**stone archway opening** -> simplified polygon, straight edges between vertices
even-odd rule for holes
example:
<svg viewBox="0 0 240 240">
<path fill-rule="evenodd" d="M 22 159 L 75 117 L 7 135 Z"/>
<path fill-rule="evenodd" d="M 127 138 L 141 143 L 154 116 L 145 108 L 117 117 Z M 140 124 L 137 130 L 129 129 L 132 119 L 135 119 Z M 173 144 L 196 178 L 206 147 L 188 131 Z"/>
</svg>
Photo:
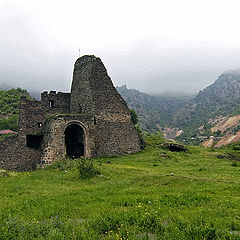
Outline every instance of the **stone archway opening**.
<svg viewBox="0 0 240 240">
<path fill-rule="evenodd" d="M 84 157 L 85 149 L 85 137 L 83 128 L 80 125 L 76 124 L 73 123 L 66 127 L 64 134 L 65 134 L 65 140 L 66 156 L 71 158 L 75 158 Z"/>
</svg>

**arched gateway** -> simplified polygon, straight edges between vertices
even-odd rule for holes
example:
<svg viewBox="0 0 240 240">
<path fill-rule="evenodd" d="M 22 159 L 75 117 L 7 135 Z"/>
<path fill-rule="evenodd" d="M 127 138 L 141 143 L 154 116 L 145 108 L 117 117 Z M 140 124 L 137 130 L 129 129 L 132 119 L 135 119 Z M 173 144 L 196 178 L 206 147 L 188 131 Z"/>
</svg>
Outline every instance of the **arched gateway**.
<svg viewBox="0 0 240 240">
<path fill-rule="evenodd" d="M 72 123 L 67 126 L 64 132 L 65 138 L 65 152 L 67 157 L 73 158 L 77 158 L 81 157 L 85 155 L 85 136 L 83 128 L 78 124 L 76 123 Z"/>
</svg>

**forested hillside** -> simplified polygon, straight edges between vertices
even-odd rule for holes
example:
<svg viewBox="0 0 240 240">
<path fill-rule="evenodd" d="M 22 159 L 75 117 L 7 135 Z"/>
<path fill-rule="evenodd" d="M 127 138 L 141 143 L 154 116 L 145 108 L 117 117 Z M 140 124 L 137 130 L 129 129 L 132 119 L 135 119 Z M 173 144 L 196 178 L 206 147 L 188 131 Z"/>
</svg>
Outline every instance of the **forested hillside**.
<svg viewBox="0 0 240 240">
<path fill-rule="evenodd" d="M 127 103 L 129 108 L 134 109 L 138 115 L 140 123 L 141 128 L 146 131 L 158 131 L 162 129 L 167 125 L 168 126 L 174 127 L 173 119 L 176 111 L 181 107 L 189 100 L 189 96 L 168 96 L 164 95 L 155 96 L 144 93 L 134 89 L 127 89 L 126 85 L 117 88 L 118 91 Z"/>
<path fill-rule="evenodd" d="M 7 90 L 0 90 L 0 130 L 7 129 L 14 130 L 12 131 L 17 131 L 18 127 L 18 122 L 19 104 L 20 96 L 24 95 L 25 97 L 26 95 L 27 99 L 32 99 L 32 98 L 27 91 L 19 88 L 15 89 Z"/>
</svg>

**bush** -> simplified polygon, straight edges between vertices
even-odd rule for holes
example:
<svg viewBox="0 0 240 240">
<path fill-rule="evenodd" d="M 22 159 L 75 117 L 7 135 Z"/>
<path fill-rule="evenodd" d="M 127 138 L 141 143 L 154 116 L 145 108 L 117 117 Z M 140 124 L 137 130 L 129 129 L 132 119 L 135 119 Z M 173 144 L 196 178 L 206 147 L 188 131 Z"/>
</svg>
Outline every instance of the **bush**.
<svg viewBox="0 0 240 240">
<path fill-rule="evenodd" d="M 19 119 L 18 114 L 15 114 L 8 117 L 4 118 L 2 118 L 0 120 L 0 130 L 7 130 L 9 129 L 13 131 L 18 131 L 18 123 Z"/>
<path fill-rule="evenodd" d="M 92 160 L 88 159 L 81 158 L 77 160 L 77 168 L 79 172 L 79 176 L 82 178 L 88 178 L 98 175 L 100 175 L 100 171 L 97 169 L 95 167 Z"/>
<path fill-rule="evenodd" d="M 145 141 L 144 134 L 141 129 L 139 125 L 139 120 L 137 115 L 134 109 L 130 109 L 131 120 L 135 127 L 137 131 L 140 141 L 140 149 L 145 149 L 146 144 Z"/>
<path fill-rule="evenodd" d="M 134 125 L 138 124 L 139 122 L 138 116 L 137 115 L 134 109 L 130 109 L 129 112 L 130 110 L 131 119 Z"/>
<path fill-rule="evenodd" d="M 143 149 L 141 150 L 145 149 L 146 145 L 144 133 L 142 131 L 139 125 L 135 125 L 135 127 L 137 131 L 140 141 L 140 149 Z"/>
<path fill-rule="evenodd" d="M 233 162 L 232 163 L 233 168 L 234 167 L 238 167 L 238 165 L 236 161 L 235 161 Z"/>
<path fill-rule="evenodd" d="M 5 177 L 9 177 L 9 174 L 6 170 L 0 169 L 0 178 Z"/>
<path fill-rule="evenodd" d="M 236 152 L 240 151 L 240 142 L 234 142 L 229 144 L 225 146 L 220 147 L 223 149 L 230 150 L 238 151 Z"/>
<path fill-rule="evenodd" d="M 68 158 L 60 157 L 49 166 L 46 167 L 52 169 L 57 169 L 61 171 L 67 171 L 71 169 L 76 166 L 76 162 L 75 160 Z"/>
<path fill-rule="evenodd" d="M 147 145 L 155 147 L 159 147 L 161 144 L 165 142 L 165 139 L 164 139 L 162 134 L 158 133 L 154 134 L 150 134 L 146 133 L 145 136 L 145 141 Z"/>
</svg>

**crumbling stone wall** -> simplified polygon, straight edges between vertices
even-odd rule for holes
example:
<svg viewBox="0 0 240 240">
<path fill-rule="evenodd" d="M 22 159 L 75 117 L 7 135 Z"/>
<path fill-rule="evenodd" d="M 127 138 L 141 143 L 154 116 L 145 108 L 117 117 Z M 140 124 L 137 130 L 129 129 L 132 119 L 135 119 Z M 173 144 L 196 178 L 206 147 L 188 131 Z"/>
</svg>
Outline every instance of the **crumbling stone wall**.
<svg viewBox="0 0 240 240">
<path fill-rule="evenodd" d="M 38 132 L 42 130 L 42 127 L 40 127 L 39 123 L 43 123 L 45 120 L 45 115 L 43 110 L 41 107 L 41 102 L 39 101 L 35 101 L 27 100 L 26 97 L 21 97 L 20 101 L 19 116 L 19 131 L 20 135 L 23 135 L 30 134 Z"/>
<path fill-rule="evenodd" d="M 70 109 L 70 93 L 64 93 L 60 92 L 56 93 L 56 91 L 50 91 L 49 93 L 47 92 L 43 92 L 41 95 L 41 107 L 45 113 L 45 115 L 49 115 L 57 113 L 60 114 L 64 114 L 69 113 Z M 51 105 L 50 107 L 50 103 L 51 101 Z"/>
<path fill-rule="evenodd" d="M 13 171 L 22 171 L 35 170 L 40 161 L 41 153 L 41 151 L 40 150 L 32 149 L 28 148 L 21 140 L 18 135 L 13 135 L 15 136 L 9 136 L 3 139 L 0 143 L 0 168 Z"/>
<path fill-rule="evenodd" d="M 50 93 L 44 92 L 41 95 L 41 101 L 37 101 L 27 100 L 26 97 L 21 97 L 20 101 L 19 118 L 19 130 L 20 134 L 32 134 L 43 131 L 43 124 L 47 116 L 58 113 L 59 114 L 67 114 L 70 110 L 70 93 L 60 93 L 62 92 L 57 93 L 54 91 L 50 91 Z M 50 106 L 50 101 L 52 102 L 52 106 Z"/>
<path fill-rule="evenodd" d="M 94 115 L 95 111 L 94 98 L 93 93 L 93 89 L 91 85 L 91 81 L 89 81 L 89 76 L 91 75 L 92 67 L 95 63 L 96 57 L 92 56 L 82 56 L 84 57 L 78 59 L 75 63 L 74 67 L 73 78 L 71 89 L 71 92 L 70 109 L 72 113 L 82 114 L 80 113 Z"/>
<path fill-rule="evenodd" d="M 96 147 L 96 156 L 103 156 L 122 155 L 134 153 L 140 150 L 139 138 L 137 134 L 136 130 L 131 121 L 130 117 L 127 116 L 109 115 L 107 116 L 100 116 L 97 119 L 97 123 L 95 127 L 96 133 L 96 137 L 95 141 Z"/>
<path fill-rule="evenodd" d="M 19 130 L 18 135 L 5 138 L 4 140 L 0 142 L 0 168 L 4 168 L 9 170 L 22 171 L 34 169 L 41 163 L 41 158 L 43 154 L 43 145 L 38 149 L 31 148 L 27 146 L 27 135 L 43 135 L 44 129 L 44 124 L 48 116 L 52 115 L 57 113 L 62 114 L 68 113 L 70 109 L 70 93 L 57 93 L 52 90 L 49 94 L 45 92 L 41 94 L 42 100 L 40 101 L 35 101 L 27 100 L 26 97 L 21 97 L 20 101 L 19 112 Z M 49 101 L 53 101 L 53 104 L 50 108 Z"/>
</svg>

